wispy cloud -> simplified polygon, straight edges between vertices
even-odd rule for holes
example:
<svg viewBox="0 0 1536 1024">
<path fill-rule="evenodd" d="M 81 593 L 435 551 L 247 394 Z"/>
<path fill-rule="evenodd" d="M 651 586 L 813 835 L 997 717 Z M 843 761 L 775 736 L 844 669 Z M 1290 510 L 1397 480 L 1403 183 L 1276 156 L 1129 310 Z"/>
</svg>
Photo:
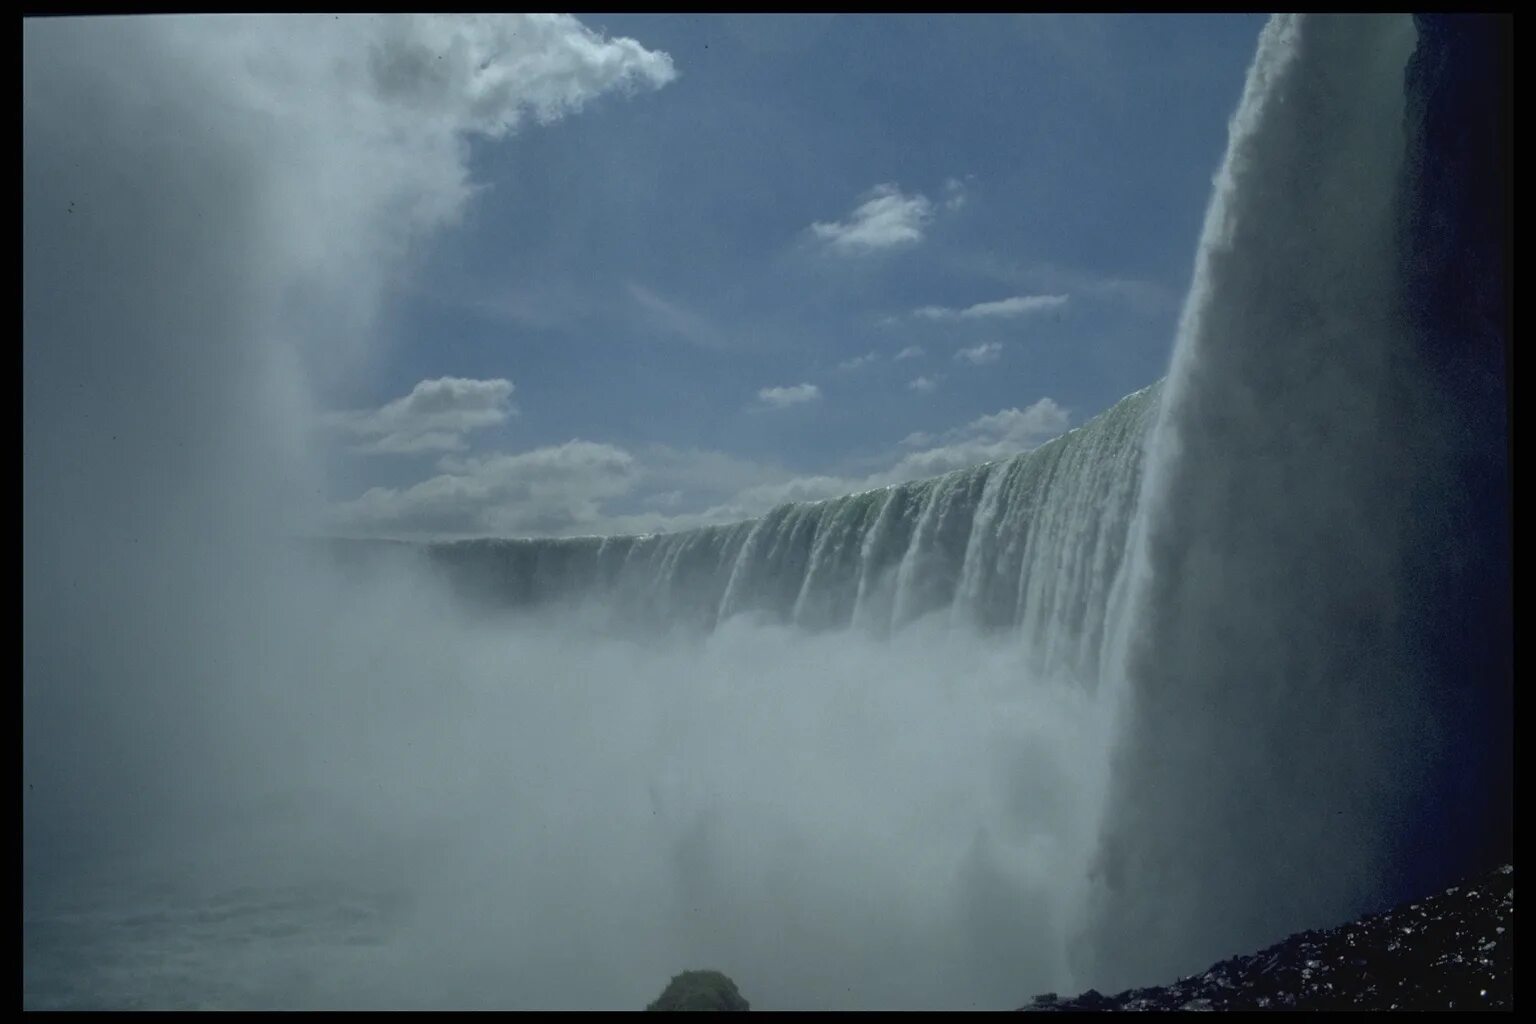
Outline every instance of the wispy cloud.
<svg viewBox="0 0 1536 1024">
<path fill-rule="evenodd" d="M 1144 316 L 1163 315 L 1177 312 L 1183 293 L 1154 282 L 1105 273 L 1065 267 L 1045 261 L 1035 261 L 1021 264 L 984 254 L 968 254 L 952 257 L 949 261 L 954 271 L 979 275 L 1012 287 L 1047 293 L 1071 294 L 1085 301 L 1100 302 L 1122 307 Z"/>
<path fill-rule="evenodd" d="M 626 291 L 641 308 L 651 323 L 661 330 L 702 349 L 718 350 L 730 347 L 722 332 L 704 317 L 675 301 L 667 299 L 640 284 L 631 282 L 626 285 Z"/>
<path fill-rule="evenodd" d="M 1068 429 L 1070 416 L 1054 400 L 1044 397 L 1031 406 L 1000 410 L 941 433 L 913 432 L 872 463 L 880 468 L 863 475 L 794 474 L 779 466 L 752 462 L 719 452 L 651 446 L 635 452 L 610 444 L 579 440 L 523 452 L 470 457 L 446 456 L 438 461 L 438 474 L 411 487 L 375 487 L 354 500 L 332 506 L 333 524 L 350 534 L 429 538 L 632 533 L 681 529 L 753 518 L 784 502 L 819 500 L 939 474 L 1032 449 Z"/>
<path fill-rule="evenodd" d="M 915 244 L 923 239 L 925 230 L 933 215 L 933 203 L 921 193 L 905 194 L 895 184 L 881 184 L 871 190 L 845 220 L 833 222 L 816 222 L 811 225 L 811 231 L 834 251 L 850 255 L 866 254 Z"/>
<path fill-rule="evenodd" d="M 797 385 L 787 386 L 766 387 L 759 390 L 758 397 L 766 405 L 776 408 L 785 408 L 810 402 L 821 398 L 821 392 L 818 386 L 810 383 L 802 383 Z"/>
<path fill-rule="evenodd" d="M 366 454 L 409 454 L 463 450 L 464 437 L 468 432 L 501 424 L 516 411 L 509 400 L 515 386 L 507 379 L 480 380 L 445 377 L 418 382 L 409 394 L 374 410 L 336 412 L 325 416 L 324 423 L 332 429 L 359 439 L 351 450 Z"/>
<path fill-rule="evenodd" d="M 878 353 L 871 351 L 859 356 L 844 360 L 838 364 L 838 369 L 843 370 L 854 370 L 878 361 L 879 357 Z"/>
<path fill-rule="evenodd" d="M 943 205 L 946 210 L 956 211 L 964 207 L 968 199 L 965 183 L 961 179 L 952 177 L 943 182 Z"/>
<path fill-rule="evenodd" d="M 925 354 L 925 350 L 921 346 L 915 345 L 909 345 L 896 354 L 894 359 L 898 361 L 903 361 L 921 357 Z"/>
<path fill-rule="evenodd" d="M 1150 282 L 1123 278 L 1106 277 L 1089 282 L 1083 293 L 1125 306 L 1141 313 L 1153 313 L 1177 310 L 1181 297 L 1169 289 Z"/>
<path fill-rule="evenodd" d="M 1069 296 L 1063 294 L 1019 296 L 979 303 L 963 308 L 954 308 L 935 306 L 924 306 L 913 311 L 912 317 L 931 320 L 992 319 L 1011 318 L 1035 314 L 1063 307 L 1069 300 Z"/>
<path fill-rule="evenodd" d="M 928 393 L 933 391 L 937 386 L 937 380 L 926 376 L 920 376 L 909 381 L 906 386 L 910 390 L 920 393 Z"/>
<path fill-rule="evenodd" d="M 1002 350 L 1002 344 L 995 342 L 989 342 L 962 349 L 956 352 L 954 358 L 959 361 L 967 362 L 973 365 L 985 365 L 997 362 L 1001 356 Z"/>
<path fill-rule="evenodd" d="M 516 454 L 499 454 L 469 458 L 444 458 L 439 465 L 442 473 L 407 488 L 377 487 L 333 508 L 334 520 L 353 533 L 408 537 L 416 536 L 561 535 L 588 529 L 601 520 L 601 502 L 630 492 L 639 473 L 632 454 L 611 445 L 575 440 L 563 444 Z"/>
<path fill-rule="evenodd" d="M 594 312 L 593 295 L 573 282 L 545 277 L 535 282 L 523 281 L 513 286 L 502 280 L 475 280 L 456 277 L 447 281 L 425 281 L 408 274 L 397 274 L 391 285 L 394 295 L 440 307 L 457 314 L 467 314 L 495 325 L 540 330 L 572 329 Z"/>
<path fill-rule="evenodd" d="M 921 434 L 915 444 L 928 444 L 926 448 L 903 456 L 882 476 L 886 482 L 919 479 L 1029 450 L 1064 432 L 1071 422 L 1067 411 L 1047 396 L 1022 409 L 1015 407 L 979 417 L 936 438 Z"/>
<path fill-rule="evenodd" d="M 682 517 L 676 521 L 679 528 L 709 522 L 727 522 L 757 516 L 784 502 L 821 500 L 911 480 L 926 478 L 964 467 L 1028 451 L 1066 431 L 1071 420 L 1067 412 L 1048 396 L 1023 409 L 1011 408 L 983 416 L 936 436 L 920 432 L 908 435 L 899 446 L 910 450 L 886 454 L 887 467 L 864 476 L 808 475 L 770 480 L 741 489 L 729 500 L 693 516 Z"/>
</svg>

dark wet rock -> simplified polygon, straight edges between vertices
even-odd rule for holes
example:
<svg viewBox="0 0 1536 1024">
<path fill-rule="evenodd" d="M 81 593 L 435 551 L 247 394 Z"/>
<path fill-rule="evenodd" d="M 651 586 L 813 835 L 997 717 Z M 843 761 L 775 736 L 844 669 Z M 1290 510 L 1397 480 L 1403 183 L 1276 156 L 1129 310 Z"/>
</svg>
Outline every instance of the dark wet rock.
<svg viewBox="0 0 1536 1024">
<path fill-rule="evenodd" d="M 1107 998 L 1093 989 L 1069 1000 L 1047 993 L 1021 1009 L 1032 1011 L 1165 1010 L 1506 1010 L 1513 1010 L 1513 866 L 1508 864 L 1495 872 L 1437 894 L 1336 928 L 1302 932 L 1253 955 L 1232 957 L 1170 986 L 1132 989 Z"/>
<path fill-rule="evenodd" d="M 1414 595 L 1404 610 L 1404 635 L 1414 637 L 1414 663 L 1436 686 L 1426 694 L 1439 734 L 1398 849 L 1406 853 L 1396 872 L 1397 896 L 1432 891 L 1473 869 L 1491 864 L 1513 847 L 1514 779 L 1511 424 L 1513 179 L 1512 16 L 1506 13 L 1415 14 L 1419 42 L 1405 70 L 1405 157 L 1398 203 L 1405 350 L 1392 384 L 1404 409 L 1435 410 L 1420 422 L 1418 439 L 1402 441 L 1416 467 L 1408 496 L 1414 509 L 1436 511 L 1405 523 L 1402 593 Z"/>
<path fill-rule="evenodd" d="M 742 997 L 733 981 L 717 970 L 684 971 L 673 977 L 662 994 L 646 1008 L 650 1011 L 748 1011 L 749 1003 Z"/>
</svg>

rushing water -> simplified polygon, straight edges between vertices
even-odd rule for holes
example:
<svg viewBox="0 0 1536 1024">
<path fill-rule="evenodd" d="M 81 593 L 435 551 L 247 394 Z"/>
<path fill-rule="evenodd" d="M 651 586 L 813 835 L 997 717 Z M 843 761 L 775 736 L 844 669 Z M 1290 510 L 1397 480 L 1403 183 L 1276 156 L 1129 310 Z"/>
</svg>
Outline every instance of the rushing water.
<svg viewBox="0 0 1536 1024">
<path fill-rule="evenodd" d="M 735 616 L 818 631 L 852 629 L 879 636 L 934 615 L 955 626 L 1009 634 L 1028 652 L 1034 675 L 1095 681 L 1110 595 L 1120 566 L 1138 491 L 1143 443 L 1156 406 L 1156 386 L 1129 396 L 1084 426 L 1027 453 L 932 478 L 824 501 L 780 506 L 758 520 L 669 534 L 576 539 L 466 541 L 434 547 L 430 554 L 461 587 L 491 602 L 513 607 L 595 607 L 607 626 L 651 631 L 691 627 L 708 630 Z"/>
<path fill-rule="evenodd" d="M 1148 464 L 1119 662 L 1129 703 L 1097 866 L 1101 904 L 1091 941 L 1092 975 L 1112 985 L 1148 982 L 1296 930 L 1346 918 L 1431 882 L 1412 871 L 1435 860 L 1419 845 L 1435 828 L 1428 798 L 1446 770 L 1447 732 L 1435 720 L 1433 691 L 1453 681 L 1431 678 L 1409 609 L 1432 599 L 1409 570 L 1427 544 L 1456 543 L 1444 494 L 1415 488 L 1446 460 L 1436 378 L 1419 366 L 1413 329 L 1405 314 L 1401 222 L 1408 119 L 1402 75 L 1417 38 L 1408 17 L 1276 18 L 1263 34 L 1210 210 Z"/>
<path fill-rule="evenodd" d="M 684 967 L 722 968 L 757 1008 L 1008 1007 L 1043 989 L 1153 981 L 1306 926 L 1331 924 L 1393 894 L 1420 855 L 1414 800 L 1440 779 L 1452 736 L 1418 637 L 1425 551 L 1451 531 L 1431 526 L 1444 493 L 1414 484 L 1447 459 L 1402 305 L 1403 78 L 1416 35 L 1408 18 L 1276 17 L 1264 31 L 1217 179 L 1169 376 L 1039 449 L 940 477 L 772 511 L 758 520 L 664 535 L 349 548 L 348 572 L 306 550 L 218 552 L 168 530 L 160 548 L 221 557 L 217 572 L 176 566 L 144 608 L 129 600 L 144 575 L 107 565 L 84 593 L 30 582 L 28 605 L 110 623 L 96 656 L 29 624 L 24 1003 L 29 1007 L 639 1007 Z M 37 683 L 73 673 L 110 682 L 78 706 Z M 81 786 L 73 759 L 102 753 L 106 767 Z"/>
</svg>

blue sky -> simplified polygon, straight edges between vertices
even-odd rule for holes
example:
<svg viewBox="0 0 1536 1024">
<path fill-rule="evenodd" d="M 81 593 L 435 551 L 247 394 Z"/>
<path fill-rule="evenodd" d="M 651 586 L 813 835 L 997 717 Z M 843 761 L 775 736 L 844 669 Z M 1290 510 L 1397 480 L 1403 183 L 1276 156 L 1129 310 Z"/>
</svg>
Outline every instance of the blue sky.
<svg viewBox="0 0 1536 1024">
<path fill-rule="evenodd" d="M 197 325 L 222 339 L 197 373 L 241 388 L 240 345 L 303 367 L 332 531 L 407 537 L 605 533 L 672 529 L 757 515 L 783 500 L 827 497 L 1022 451 L 1088 419 L 1164 372 L 1211 182 L 1263 19 L 1256 16 L 604 17 L 92 19 L 29 25 L 29 122 L 96 161 L 143 160 L 143 174 L 98 182 L 60 163 L 29 182 L 29 216 L 41 239 L 67 227 L 84 252 L 114 252 L 113 289 L 142 271 L 151 295 L 180 294 L 200 316 L 206 295 L 231 297 L 204 319 L 246 308 L 244 320 Z M 206 209 L 250 232 L 207 234 L 207 222 L 153 220 L 158 251 L 98 220 L 70 219 L 66 202 L 85 192 L 123 211 Z M 289 434 L 290 424 L 253 400 L 247 423 L 202 424 L 196 432 Z M 160 308 L 124 308 L 113 316 L 161 338 Z M 48 400 L 77 394 L 65 367 Z M 281 321 L 289 354 L 257 327 Z M 147 404 L 165 381 L 144 381 L 138 396 Z M 147 278 L 166 252 L 186 259 Z M 29 366 L 34 392 L 51 378 Z"/>
<path fill-rule="evenodd" d="M 1061 411 L 1013 438 L 1023 448 L 1090 417 L 1163 373 L 1211 182 L 1262 17 L 808 17 L 606 16 L 583 19 L 589 29 L 670 55 L 677 77 L 646 93 L 605 96 L 576 115 L 474 145 L 470 169 L 481 190 L 456 228 L 438 235 L 390 306 L 388 357 L 333 397 L 348 408 L 377 407 L 436 377 L 511 381 L 514 415 L 461 436 L 466 455 L 527 452 L 577 439 L 619 447 L 641 461 L 633 486 L 604 498 L 600 522 L 550 522 L 551 532 L 600 532 L 625 515 L 755 514 L 767 500 L 837 491 L 833 483 L 795 490 L 797 476 L 872 483 L 906 454 L 988 415 L 1049 399 Z M 437 474 L 441 452 L 345 459 L 334 481 L 338 499 L 370 486 L 399 490 Z M 643 450 L 654 447 L 733 459 L 714 488 L 685 472 L 648 472 Z M 758 479 L 765 486 L 757 503 L 731 500 Z M 860 236 L 859 208 L 874 200 L 874 224 Z"/>
</svg>

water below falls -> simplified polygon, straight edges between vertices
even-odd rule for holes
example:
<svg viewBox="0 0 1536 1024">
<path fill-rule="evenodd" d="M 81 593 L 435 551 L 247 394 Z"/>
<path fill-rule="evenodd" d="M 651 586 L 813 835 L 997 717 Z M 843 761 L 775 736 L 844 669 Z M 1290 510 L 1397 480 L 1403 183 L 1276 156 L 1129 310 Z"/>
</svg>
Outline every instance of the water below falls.
<svg viewBox="0 0 1536 1024">
<path fill-rule="evenodd" d="M 1511 809 L 1480 794 L 1509 784 L 1506 663 L 1488 655 L 1509 638 L 1497 599 L 1509 576 L 1496 514 L 1509 493 L 1491 370 L 1502 351 L 1456 338 L 1484 291 L 1444 286 L 1429 324 L 1408 299 L 1449 276 L 1409 259 L 1473 212 L 1421 215 L 1480 166 L 1442 175 L 1439 105 L 1456 104 L 1462 23 L 1383 17 L 1278 16 L 1264 30 L 1213 195 L 1168 377 L 1034 451 L 938 477 L 771 511 L 760 519 L 666 535 L 339 546 L 219 551 L 213 583 L 188 563 L 161 571 L 149 546 L 81 591 L 28 585 L 27 722 L 27 775 L 23 982 L 26 1007 L 639 1008 L 685 967 L 728 973 L 756 1008 L 1005 1008 L 1039 992 L 1161 981 L 1306 927 L 1334 924 L 1470 867 Z M 80 648 L 56 622 L 101 622 L 99 651 Z M 88 702 L 39 686 L 38 679 L 98 680 Z M 107 765 L 80 784 L 76 763 Z M 150 578 L 158 601 L 135 601 Z"/>
</svg>

